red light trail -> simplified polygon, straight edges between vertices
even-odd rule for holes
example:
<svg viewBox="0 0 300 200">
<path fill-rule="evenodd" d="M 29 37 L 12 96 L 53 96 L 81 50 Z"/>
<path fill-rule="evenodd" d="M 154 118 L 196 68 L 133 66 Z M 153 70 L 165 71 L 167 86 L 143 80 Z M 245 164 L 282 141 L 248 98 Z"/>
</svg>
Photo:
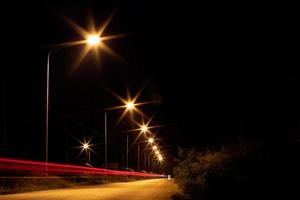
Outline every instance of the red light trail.
<svg viewBox="0 0 300 200">
<path fill-rule="evenodd" d="M 101 168 L 86 167 L 82 166 L 65 164 L 53 163 L 49 163 L 47 164 L 44 162 L 25 160 L 16 159 L 8 158 L 0 158 L 0 173 L 4 172 L 11 174 L 11 173 L 18 174 L 28 174 L 28 173 L 36 175 L 45 174 L 45 170 L 47 166 L 47 174 L 55 175 L 82 175 L 105 176 L 127 176 L 148 177 L 161 177 L 161 175 L 159 174 L 146 173 L 114 170 L 105 169 Z"/>
</svg>

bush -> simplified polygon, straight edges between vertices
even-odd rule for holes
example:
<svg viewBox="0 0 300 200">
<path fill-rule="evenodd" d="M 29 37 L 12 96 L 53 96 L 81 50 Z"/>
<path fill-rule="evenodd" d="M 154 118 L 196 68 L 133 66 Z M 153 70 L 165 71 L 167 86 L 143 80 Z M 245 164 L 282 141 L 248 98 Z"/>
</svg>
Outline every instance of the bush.
<svg viewBox="0 0 300 200">
<path fill-rule="evenodd" d="M 176 161 L 177 165 L 174 169 L 175 180 L 187 195 L 192 199 L 214 199 L 223 198 L 240 199 L 242 193 L 246 192 L 245 189 L 249 183 L 251 175 L 251 170 L 256 168 L 257 163 L 260 163 L 260 155 L 258 145 L 251 142 L 242 142 L 242 143 L 227 145 L 229 146 L 224 146 L 216 150 L 208 150 L 202 153 L 198 152 L 194 149 L 189 150 L 185 149 L 179 149 L 178 153 L 178 157 Z M 245 195 L 243 195 L 242 199 L 245 199 Z"/>
</svg>

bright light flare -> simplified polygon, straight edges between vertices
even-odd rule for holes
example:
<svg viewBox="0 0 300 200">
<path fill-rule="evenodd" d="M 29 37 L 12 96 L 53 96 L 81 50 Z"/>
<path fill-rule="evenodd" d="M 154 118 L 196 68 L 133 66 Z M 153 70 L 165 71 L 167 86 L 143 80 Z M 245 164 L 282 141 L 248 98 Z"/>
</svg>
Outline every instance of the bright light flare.
<svg viewBox="0 0 300 200">
<path fill-rule="evenodd" d="M 153 150 L 157 150 L 157 146 L 153 146 L 153 148 L 152 146 Z"/>
<path fill-rule="evenodd" d="M 88 143 L 84 143 L 82 146 L 83 149 L 86 150 L 90 149 L 90 147 Z"/>
<path fill-rule="evenodd" d="M 159 161 L 163 161 L 163 157 L 160 155 L 159 154 L 158 159 Z"/>
<path fill-rule="evenodd" d="M 83 152 L 87 152 L 90 151 L 94 153 L 95 153 L 91 147 L 92 147 L 96 144 L 91 144 L 92 137 L 88 140 L 87 141 L 85 137 L 83 141 L 81 141 L 75 138 L 81 145 L 75 148 L 79 148 L 81 149 L 78 155 L 79 157 Z"/>
<path fill-rule="evenodd" d="M 157 150 L 156 149 L 155 154 L 159 156 L 160 154 L 161 153 Z"/>
<path fill-rule="evenodd" d="M 95 46 L 99 44 L 100 44 L 101 40 L 101 37 L 97 36 L 99 35 L 92 34 L 94 35 L 89 35 L 86 41 L 89 45 Z"/>
<path fill-rule="evenodd" d="M 152 144 L 154 142 L 154 138 L 149 138 L 148 141 L 149 144 Z"/>
<path fill-rule="evenodd" d="M 111 110 L 120 109 L 124 109 L 124 111 L 121 115 L 117 121 L 115 125 L 119 124 L 126 115 L 128 113 L 132 114 L 131 115 L 131 120 L 135 122 L 133 119 L 133 113 L 135 113 L 139 114 L 144 118 L 148 119 L 148 118 L 138 107 L 142 105 L 153 103 L 153 101 L 143 102 L 137 102 L 139 97 L 141 94 L 144 88 L 144 86 L 138 91 L 134 97 L 133 98 L 128 87 L 127 85 L 126 90 L 127 88 L 126 98 L 124 98 L 108 88 L 106 88 L 107 90 L 119 100 L 121 101 L 123 105 L 110 108 L 108 109 Z"/>
<path fill-rule="evenodd" d="M 143 125 L 142 127 L 141 125 L 141 130 L 144 134 L 145 133 L 148 131 L 148 126 L 147 125 Z"/>
<path fill-rule="evenodd" d="M 99 59 L 100 55 L 99 51 L 106 53 L 118 60 L 123 62 L 123 58 L 119 56 L 116 52 L 107 45 L 104 41 L 107 41 L 119 38 L 124 36 L 123 34 L 113 35 L 104 35 L 105 30 L 113 18 L 114 12 L 110 17 L 105 20 L 98 28 L 94 22 L 94 20 L 91 16 L 89 19 L 88 29 L 84 29 L 79 25 L 69 18 L 66 17 L 64 18 L 67 23 L 82 37 L 82 40 L 75 41 L 63 43 L 55 45 L 53 46 L 60 47 L 67 47 L 79 45 L 85 45 L 81 52 L 77 57 L 71 70 L 70 73 L 73 73 L 77 68 L 86 56 L 91 50 L 93 50 L 96 56 L 97 62 L 101 61 Z M 93 47 L 97 47 L 98 48 L 93 48 Z"/>
<path fill-rule="evenodd" d="M 129 110 L 133 110 L 135 107 L 135 103 L 132 101 L 130 101 L 126 103 L 126 109 Z"/>
</svg>

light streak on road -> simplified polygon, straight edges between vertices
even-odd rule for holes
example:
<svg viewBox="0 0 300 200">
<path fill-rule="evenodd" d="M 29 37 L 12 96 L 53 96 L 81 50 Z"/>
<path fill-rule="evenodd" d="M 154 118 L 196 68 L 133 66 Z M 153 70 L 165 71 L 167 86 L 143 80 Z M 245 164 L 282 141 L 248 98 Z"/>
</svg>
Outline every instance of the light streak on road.
<svg viewBox="0 0 300 200">
<path fill-rule="evenodd" d="M 100 168 L 88 167 L 76 165 L 63 164 L 55 163 L 48 163 L 47 166 L 49 175 L 85 175 L 102 176 L 106 175 L 113 176 L 127 176 L 150 177 L 161 177 L 161 174 L 156 174 L 136 172 L 127 171 L 113 170 L 104 169 Z M 7 173 L 7 172 L 17 174 L 26 174 L 30 173 L 35 175 L 40 174 L 44 174 L 45 166 L 46 168 L 46 163 L 44 162 L 33 161 L 16 159 L 8 158 L 0 158 L 0 173 L 4 172 Z"/>
</svg>

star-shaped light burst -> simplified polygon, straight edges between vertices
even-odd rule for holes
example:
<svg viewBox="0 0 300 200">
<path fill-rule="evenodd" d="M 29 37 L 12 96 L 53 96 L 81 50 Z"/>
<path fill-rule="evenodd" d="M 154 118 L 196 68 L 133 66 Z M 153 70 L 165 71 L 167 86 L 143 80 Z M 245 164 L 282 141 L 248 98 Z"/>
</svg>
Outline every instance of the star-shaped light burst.
<svg viewBox="0 0 300 200">
<path fill-rule="evenodd" d="M 99 44 L 102 40 L 102 38 L 97 36 L 98 35 L 91 35 L 86 39 L 88 40 L 86 40 L 89 45 L 95 45 Z"/>
<path fill-rule="evenodd" d="M 158 155 L 158 159 L 161 163 L 163 160 L 163 159 L 162 155 Z"/>
<path fill-rule="evenodd" d="M 84 150 L 88 150 L 89 148 L 89 144 L 88 143 L 84 143 L 82 146 L 82 147 Z"/>
<path fill-rule="evenodd" d="M 148 138 L 148 142 L 149 144 L 153 144 L 154 142 L 154 138 L 152 137 L 150 138 Z"/>
<path fill-rule="evenodd" d="M 127 132 L 135 132 L 139 131 L 139 136 L 143 134 L 144 134 L 144 136 L 148 137 L 153 135 L 152 129 L 161 127 L 163 125 L 149 125 L 152 123 L 153 119 L 155 116 L 156 115 L 152 115 L 149 119 L 146 115 L 148 121 L 146 122 L 145 123 L 145 118 L 142 118 L 141 123 L 138 122 L 132 119 L 132 121 L 139 127 L 137 128 L 126 131 Z"/>
<path fill-rule="evenodd" d="M 148 104 L 156 103 L 160 102 L 160 99 L 156 99 L 148 101 L 140 102 L 138 102 L 138 98 L 140 97 L 142 92 L 146 86 L 147 84 L 146 82 L 137 92 L 135 95 L 136 96 L 132 96 L 129 88 L 127 84 L 126 89 L 126 97 L 123 97 L 112 90 L 106 87 L 105 88 L 106 90 L 114 96 L 120 101 L 121 101 L 122 105 L 113 107 L 106 109 L 107 110 L 115 110 L 120 109 L 124 110 L 117 121 L 116 120 L 115 126 L 119 124 L 126 115 L 128 113 L 130 114 L 130 118 L 133 122 L 137 123 L 136 122 L 134 119 L 134 114 L 139 114 L 142 118 L 149 119 L 139 108 L 140 106 Z"/>
<path fill-rule="evenodd" d="M 141 128 L 141 132 L 145 133 L 148 132 L 148 126 L 146 125 L 142 125 Z"/>
<path fill-rule="evenodd" d="M 90 139 L 86 141 L 85 137 L 83 141 L 81 141 L 75 138 L 80 144 L 80 146 L 76 147 L 81 149 L 81 150 L 78 156 L 80 156 L 84 151 L 86 152 L 90 151 L 94 153 L 95 153 L 92 149 L 91 147 L 95 145 L 93 144 L 91 144 L 92 137 L 91 139 L 90 137 Z"/>
<path fill-rule="evenodd" d="M 86 29 L 80 26 L 72 20 L 70 18 L 64 17 L 65 21 L 82 37 L 82 40 L 80 40 L 53 45 L 55 48 L 55 46 L 61 48 L 72 46 L 80 45 L 84 45 L 84 47 L 74 63 L 73 69 L 71 69 L 72 72 L 76 70 L 79 65 L 88 53 L 92 50 L 93 50 L 96 55 L 96 58 L 98 62 L 99 60 L 99 56 L 100 56 L 99 52 L 102 51 L 112 56 L 118 60 L 124 61 L 123 60 L 113 49 L 112 49 L 106 44 L 104 43 L 107 41 L 119 38 L 125 35 L 124 34 L 108 35 L 104 35 L 104 32 L 107 27 L 111 21 L 114 15 L 114 13 L 109 17 L 98 27 L 95 24 L 93 17 L 90 16 L 88 20 L 88 28 Z"/>
<path fill-rule="evenodd" d="M 109 89 L 106 88 L 109 92 L 119 100 L 121 101 L 122 105 L 114 107 L 109 108 L 106 110 L 115 110 L 122 109 L 124 110 L 122 114 L 120 116 L 116 123 L 116 125 L 120 123 L 125 116 L 129 113 L 130 115 L 130 119 L 135 122 L 133 117 L 135 112 L 137 114 L 138 114 L 144 118 L 149 119 L 139 108 L 139 106 L 140 106 L 153 103 L 157 101 L 155 101 L 137 102 L 143 90 L 143 87 L 138 91 L 134 97 L 133 98 L 128 88 L 127 86 L 127 89 L 126 98 L 124 98 L 113 91 Z M 143 130 L 145 131 L 145 126 L 148 126 L 148 124 L 145 124 L 144 122 L 144 124 L 140 126 L 139 125 L 139 129 L 131 130 L 132 131 L 141 130 L 141 129 L 143 125 Z"/>
<path fill-rule="evenodd" d="M 151 121 L 152 123 L 153 115 L 147 122 L 146 124 L 144 119 L 143 118 L 142 123 L 139 123 L 133 120 L 132 121 L 139 127 L 137 128 L 125 131 L 124 132 L 130 133 L 130 132 L 134 133 L 138 133 L 138 134 L 133 143 L 136 143 L 139 139 L 140 137 L 144 136 L 146 138 L 152 137 L 151 138 L 149 143 L 149 139 L 147 145 L 153 144 L 154 143 L 154 139 L 153 136 L 157 134 L 158 130 L 155 131 L 157 132 L 152 132 L 152 129 L 157 128 L 162 126 L 160 125 L 150 125 Z"/>
<path fill-rule="evenodd" d="M 135 103 L 131 101 L 130 101 L 126 102 L 125 106 L 126 104 L 126 109 L 129 110 L 131 110 L 135 108 Z"/>
</svg>

